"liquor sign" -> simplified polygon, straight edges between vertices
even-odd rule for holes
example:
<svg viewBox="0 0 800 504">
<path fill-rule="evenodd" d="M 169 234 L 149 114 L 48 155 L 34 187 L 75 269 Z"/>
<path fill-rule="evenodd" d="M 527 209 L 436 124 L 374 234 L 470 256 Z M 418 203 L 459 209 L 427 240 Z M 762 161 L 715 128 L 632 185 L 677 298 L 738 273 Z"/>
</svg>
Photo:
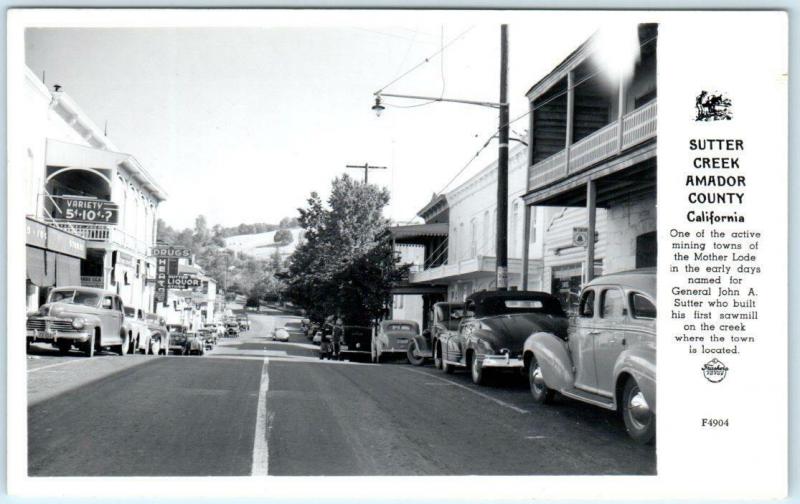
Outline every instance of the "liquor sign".
<svg viewBox="0 0 800 504">
<path fill-rule="evenodd" d="M 194 287 L 198 287 L 202 286 L 202 280 L 196 277 L 189 275 L 183 274 L 178 275 L 169 275 L 167 281 L 167 285 L 171 288 L 178 288 L 182 289 Z"/>
<path fill-rule="evenodd" d="M 84 223 L 113 224 L 118 224 L 118 218 L 119 208 L 117 204 L 109 201 L 92 198 L 68 196 L 54 196 L 53 198 L 56 202 L 53 215 L 53 219 Z"/>
<path fill-rule="evenodd" d="M 191 257 L 191 251 L 187 248 L 183 247 L 163 246 L 155 246 L 151 248 L 151 256 L 159 258 L 187 258 Z"/>
</svg>

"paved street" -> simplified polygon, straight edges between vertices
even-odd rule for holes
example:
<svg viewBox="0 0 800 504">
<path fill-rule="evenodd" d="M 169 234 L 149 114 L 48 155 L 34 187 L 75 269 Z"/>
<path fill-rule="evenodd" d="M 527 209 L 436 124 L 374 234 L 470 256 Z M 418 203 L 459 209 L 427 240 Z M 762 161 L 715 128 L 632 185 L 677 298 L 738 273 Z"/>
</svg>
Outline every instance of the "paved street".
<svg viewBox="0 0 800 504">
<path fill-rule="evenodd" d="M 552 406 L 533 404 L 523 377 L 499 376 L 487 387 L 473 386 L 466 372 L 445 375 L 429 366 L 416 368 L 401 361 L 383 364 L 318 361 L 316 349 L 302 334 L 293 333 L 289 343 L 272 342 L 270 336 L 273 327 L 284 325 L 291 317 L 251 313 L 252 330 L 235 339 L 225 339 L 204 357 L 105 356 L 89 359 L 38 349 L 28 360 L 29 414 L 29 474 L 39 476 L 76 475 L 97 476 L 306 475 L 624 474 L 654 474 L 656 466 L 654 447 L 637 445 L 626 435 L 622 421 L 610 412 L 561 398 Z"/>
</svg>

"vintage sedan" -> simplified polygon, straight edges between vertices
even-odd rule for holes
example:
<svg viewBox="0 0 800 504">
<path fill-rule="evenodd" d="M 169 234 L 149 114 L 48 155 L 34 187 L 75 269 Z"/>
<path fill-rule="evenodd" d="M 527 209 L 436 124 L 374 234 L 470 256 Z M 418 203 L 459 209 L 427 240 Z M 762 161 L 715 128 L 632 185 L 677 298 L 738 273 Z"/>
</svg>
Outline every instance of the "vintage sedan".
<svg viewBox="0 0 800 504">
<path fill-rule="evenodd" d="M 205 355 L 205 342 L 201 334 L 195 332 L 191 332 L 186 334 L 186 355 Z"/>
<path fill-rule="evenodd" d="M 124 308 L 121 298 L 114 293 L 95 288 L 75 287 L 62 287 L 51 291 L 45 304 L 27 318 L 26 340 L 28 345 L 37 342 L 46 342 L 59 349 L 62 354 L 67 354 L 73 346 L 91 357 L 102 348 L 109 347 L 121 355 L 125 355 L 129 348 L 129 333 L 124 316 Z"/>
<path fill-rule="evenodd" d="M 151 335 L 149 353 L 156 355 L 166 354 L 169 344 L 169 332 L 167 328 L 166 323 L 163 317 L 155 314 L 150 313 L 146 315 L 147 325 Z"/>
<path fill-rule="evenodd" d="M 188 346 L 188 335 L 184 330 L 169 331 L 169 345 L 167 349 L 167 353 L 171 352 L 177 355 L 186 355 Z"/>
<path fill-rule="evenodd" d="M 537 402 L 548 403 L 557 391 L 565 396 L 611 410 L 621 411 L 629 435 L 636 441 L 647 443 L 655 438 L 656 388 L 656 274 L 654 269 L 641 269 L 598 277 L 584 286 L 581 293 L 578 313 L 567 336 L 553 332 L 543 331 L 532 334 L 524 344 L 524 358 L 533 397 Z"/>
<path fill-rule="evenodd" d="M 456 302 L 438 302 L 432 307 L 430 315 L 431 325 L 420 336 L 416 337 L 409 351 L 409 362 L 415 365 L 420 365 L 424 363 L 424 359 L 433 356 L 434 365 L 437 369 L 441 369 L 442 365 L 440 338 L 444 335 L 458 330 L 459 323 L 464 314 L 464 303 Z"/>
<path fill-rule="evenodd" d="M 416 322 L 407 320 L 387 320 L 381 322 L 373 331 L 371 346 L 371 358 L 372 362 L 379 363 L 387 357 L 399 355 L 407 356 L 409 348 L 415 337 L 419 335 L 419 327 Z"/>
<path fill-rule="evenodd" d="M 447 373 L 452 373 L 455 367 L 465 367 L 470 370 L 472 381 L 477 385 L 483 384 L 488 373 L 493 370 L 522 370 L 524 365 L 523 358 L 523 345 L 530 334 L 542 332 L 565 335 L 569 321 L 557 298 L 545 292 L 523 291 L 480 291 L 469 296 L 465 303 L 465 313 L 457 331 L 444 334 L 439 340 L 442 353 L 442 369 Z"/>
<path fill-rule="evenodd" d="M 149 352 L 151 341 L 151 335 L 145 315 L 144 310 L 126 306 L 124 309 L 125 319 L 127 323 L 130 346 L 129 351 L 131 354 L 140 352 L 145 354 Z"/>
<path fill-rule="evenodd" d="M 372 328 L 365 326 L 346 325 L 342 326 L 337 326 L 333 336 L 339 338 L 339 360 L 347 357 L 353 360 L 358 358 L 369 359 L 370 353 L 372 334 Z"/>
</svg>

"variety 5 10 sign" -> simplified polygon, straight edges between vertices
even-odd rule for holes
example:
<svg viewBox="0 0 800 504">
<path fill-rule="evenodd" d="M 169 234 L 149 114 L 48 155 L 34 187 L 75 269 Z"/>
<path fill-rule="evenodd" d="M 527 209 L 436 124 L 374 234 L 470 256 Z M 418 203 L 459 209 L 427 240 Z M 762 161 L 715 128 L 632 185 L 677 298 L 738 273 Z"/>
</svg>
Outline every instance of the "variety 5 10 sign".
<svg viewBox="0 0 800 504">
<path fill-rule="evenodd" d="M 114 224 L 118 224 L 118 205 L 108 201 L 91 198 L 64 196 L 55 196 L 54 219 L 83 223 Z"/>
</svg>

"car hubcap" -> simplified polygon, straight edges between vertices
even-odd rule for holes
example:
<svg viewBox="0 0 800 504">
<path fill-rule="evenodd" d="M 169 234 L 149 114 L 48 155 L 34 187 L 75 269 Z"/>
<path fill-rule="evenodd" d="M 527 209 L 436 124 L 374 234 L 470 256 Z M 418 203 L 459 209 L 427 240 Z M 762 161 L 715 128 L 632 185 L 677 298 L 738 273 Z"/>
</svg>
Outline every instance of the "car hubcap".
<svg viewBox="0 0 800 504">
<path fill-rule="evenodd" d="M 651 412 L 648 404 L 641 391 L 636 387 L 630 392 L 630 398 L 628 402 L 628 408 L 630 420 L 637 429 L 645 429 L 651 418 Z"/>
<path fill-rule="evenodd" d="M 542 374 L 541 369 L 538 365 L 538 363 L 533 363 L 532 365 L 530 379 L 531 386 L 535 389 L 538 394 L 543 393 L 545 388 L 545 383 Z"/>
</svg>

